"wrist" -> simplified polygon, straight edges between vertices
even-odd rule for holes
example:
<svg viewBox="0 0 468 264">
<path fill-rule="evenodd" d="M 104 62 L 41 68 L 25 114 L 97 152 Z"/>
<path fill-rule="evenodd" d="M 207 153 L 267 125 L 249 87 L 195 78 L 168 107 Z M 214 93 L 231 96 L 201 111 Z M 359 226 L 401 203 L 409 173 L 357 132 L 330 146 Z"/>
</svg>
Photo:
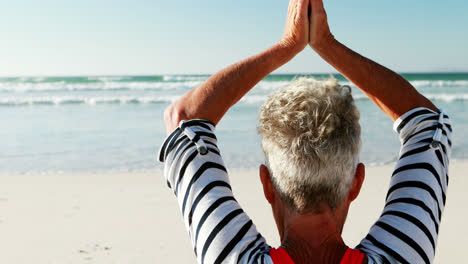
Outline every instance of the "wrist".
<svg viewBox="0 0 468 264">
<path fill-rule="evenodd" d="M 331 33 L 329 36 L 320 41 L 311 41 L 309 44 L 310 46 L 316 53 L 321 54 L 326 53 L 326 52 L 331 50 L 338 42 Z"/>
<path fill-rule="evenodd" d="M 297 45 L 294 45 L 283 40 L 281 40 L 275 44 L 270 48 L 274 53 L 278 55 L 278 57 L 284 58 L 289 60 L 295 57 L 298 53 L 302 51 L 305 47 L 301 47 Z"/>
</svg>

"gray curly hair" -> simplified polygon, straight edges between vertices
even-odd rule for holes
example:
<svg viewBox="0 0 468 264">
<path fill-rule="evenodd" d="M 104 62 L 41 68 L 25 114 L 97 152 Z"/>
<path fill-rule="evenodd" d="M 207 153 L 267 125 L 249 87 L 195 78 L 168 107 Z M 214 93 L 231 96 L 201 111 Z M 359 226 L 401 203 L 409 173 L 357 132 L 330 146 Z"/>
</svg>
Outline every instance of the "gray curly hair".
<svg viewBox="0 0 468 264">
<path fill-rule="evenodd" d="M 350 86 L 340 86 L 337 80 L 333 78 L 323 81 L 303 77 L 293 81 L 287 88 L 274 92 L 260 110 L 258 131 L 262 138 L 262 146 L 274 186 L 289 208 L 300 213 L 313 213 L 320 212 L 323 205 L 327 205 L 333 209 L 337 207 L 347 194 L 354 177 L 359 160 L 361 141 L 360 137 L 361 131 L 359 122 L 360 114 L 354 103 Z"/>
</svg>

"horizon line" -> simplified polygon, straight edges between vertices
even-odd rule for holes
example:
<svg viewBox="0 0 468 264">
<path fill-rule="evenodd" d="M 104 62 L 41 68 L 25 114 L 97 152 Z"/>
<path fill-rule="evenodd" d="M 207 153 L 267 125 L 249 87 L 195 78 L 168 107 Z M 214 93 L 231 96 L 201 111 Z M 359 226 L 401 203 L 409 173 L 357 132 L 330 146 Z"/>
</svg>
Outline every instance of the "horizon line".
<svg viewBox="0 0 468 264">
<path fill-rule="evenodd" d="M 138 77 L 161 76 L 210 76 L 216 73 L 163 73 L 161 74 L 88 74 L 80 74 L 60 75 L 62 74 L 54 75 L 1 75 L 0 73 L 0 78 L 52 78 L 57 77 L 61 78 L 84 77 Z M 468 74 L 468 71 L 403 71 L 396 73 L 404 75 L 409 74 Z M 283 73 L 272 73 L 266 76 L 285 75 L 343 75 L 338 72 L 285 72 Z"/>
</svg>

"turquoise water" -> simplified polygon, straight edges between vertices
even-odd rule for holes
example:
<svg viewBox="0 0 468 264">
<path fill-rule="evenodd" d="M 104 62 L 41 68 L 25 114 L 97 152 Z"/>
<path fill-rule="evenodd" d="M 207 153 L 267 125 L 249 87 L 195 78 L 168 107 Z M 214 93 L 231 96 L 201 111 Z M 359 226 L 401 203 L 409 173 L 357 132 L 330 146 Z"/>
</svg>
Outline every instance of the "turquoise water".
<svg viewBox="0 0 468 264">
<path fill-rule="evenodd" d="M 204 75 L 162 75 L 156 76 L 46 77 L 42 78 L 0 78 L 0 118 L 2 125 L 0 132 L 0 173 L 83 172 L 118 172 L 159 170 L 163 167 L 155 161 L 156 153 L 165 136 L 165 130 L 162 118 L 163 110 L 173 101 L 208 78 Z M 230 110 L 217 128 L 221 151 L 229 168 L 257 168 L 263 159 L 256 130 L 258 109 L 271 92 L 288 84 L 296 75 L 271 75 L 257 85 L 240 103 Z M 468 73 L 436 74 L 403 74 L 415 87 L 451 116 L 455 131 L 454 140 L 453 158 L 460 160 L 467 159 L 468 140 L 463 136 L 468 127 L 468 118 L 466 114 L 468 107 Z M 363 133 L 362 161 L 370 165 L 391 163 L 396 160 L 399 148 L 398 136 L 392 131 L 392 122 L 360 92 L 353 86 L 353 91 L 357 105 L 361 112 L 361 122 Z M 335 75 L 344 84 L 351 84 L 340 75 Z M 325 78 L 331 75 L 312 75 L 318 78 Z"/>
</svg>

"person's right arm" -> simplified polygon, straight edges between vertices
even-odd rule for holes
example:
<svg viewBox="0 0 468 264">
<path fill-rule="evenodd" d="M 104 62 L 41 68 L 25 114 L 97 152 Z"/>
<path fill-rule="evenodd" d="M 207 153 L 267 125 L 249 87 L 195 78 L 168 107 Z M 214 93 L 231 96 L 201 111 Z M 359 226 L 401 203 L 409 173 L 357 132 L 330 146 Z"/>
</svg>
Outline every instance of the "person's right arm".
<svg viewBox="0 0 468 264">
<path fill-rule="evenodd" d="M 299 52 L 307 46 L 309 21 L 307 14 L 308 0 L 290 0 L 285 33 L 280 41 L 268 50 L 224 69 L 215 74 L 204 83 L 186 94 L 169 107 L 165 118 L 168 133 L 173 131 L 164 142 L 159 155 L 159 161 L 164 162 L 164 173 L 168 185 L 175 193 L 181 210 L 185 225 L 191 239 L 198 263 L 271 263 L 270 248 L 249 217 L 240 206 L 234 197 L 225 165 L 218 147 L 215 133 L 215 127 L 227 110 L 265 76 L 291 59 Z"/>
<path fill-rule="evenodd" d="M 406 80 L 396 73 L 364 57 L 348 48 L 335 39 L 330 31 L 327 20 L 327 15 L 324 9 L 322 0 L 311 0 L 311 6 L 310 45 L 314 50 L 319 55 L 361 90 L 381 109 L 394 121 L 407 112 L 418 107 L 424 107 L 436 111 L 438 110 L 427 98 L 422 95 Z"/>
</svg>

